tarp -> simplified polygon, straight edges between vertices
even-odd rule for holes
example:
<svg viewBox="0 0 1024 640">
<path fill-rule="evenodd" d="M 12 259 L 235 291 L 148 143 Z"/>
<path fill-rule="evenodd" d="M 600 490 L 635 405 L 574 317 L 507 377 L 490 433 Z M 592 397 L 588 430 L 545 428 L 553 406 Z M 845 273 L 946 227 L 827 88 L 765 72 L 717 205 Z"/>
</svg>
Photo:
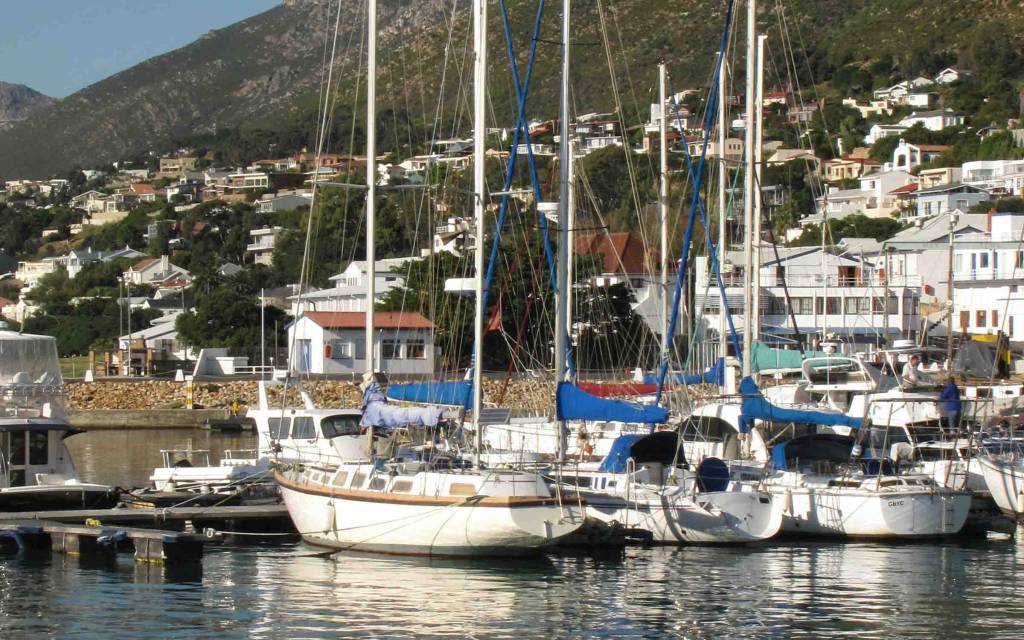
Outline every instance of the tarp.
<svg viewBox="0 0 1024 640">
<path fill-rule="evenodd" d="M 657 384 L 632 383 L 610 383 L 578 382 L 577 387 L 584 391 L 598 397 L 627 396 L 650 395 L 656 393 L 657 389 Z"/>
<path fill-rule="evenodd" d="M 649 434 L 632 434 L 620 436 L 613 442 L 609 453 L 601 463 L 598 471 L 610 473 L 625 473 L 627 460 L 631 458 L 638 464 L 657 462 L 662 464 L 683 463 L 683 451 L 678 449 L 678 435 L 673 431 L 659 431 Z"/>
<path fill-rule="evenodd" d="M 569 383 L 561 382 L 558 386 L 556 397 L 556 413 L 559 420 L 594 420 L 644 424 L 665 423 L 668 418 L 668 410 L 662 407 L 629 402 L 621 400 L 610 400 L 594 396 Z"/>
<path fill-rule="evenodd" d="M 996 345 L 983 343 L 971 340 L 962 342 L 957 349 L 953 362 L 953 371 L 965 376 L 983 378 L 999 377 L 1001 372 L 997 358 L 997 350 Z"/>
<path fill-rule="evenodd" d="M 394 400 L 427 404 L 450 405 L 463 407 L 467 409 L 471 408 L 473 399 L 472 392 L 472 382 L 468 380 L 461 380 L 457 381 L 440 381 L 421 383 L 390 384 L 386 393 L 388 398 Z"/>
<path fill-rule="evenodd" d="M 805 350 L 803 354 L 796 350 L 773 348 L 759 341 L 755 341 L 752 348 L 752 371 L 756 373 L 780 369 L 801 369 L 804 358 L 819 357 L 831 355 L 824 352 Z"/>
<path fill-rule="evenodd" d="M 363 396 L 361 426 L 366 427 L 384 428 L 405 427 L 429 427 L 436 426 L 442 417 L 444 411 L 438 407 L 404 408 L 389 405 L 386 397 L 377 383 L 373 382 L 366 389 Z"/>
<path fill-rule="evenodd" d="M 795 438 L 786 442 L 775 445 L 772 449 L 772 464 L 775 469 L 784 470 L 789 469 L 789 461 L 793 460 L 810 461 L 827 461 L 837 463 L 844 463 L 850 461 L 854 441 L 853 437 L 834 434 L 814 434 Z"/>
<path fill-rule="evenodd" d="M 791 422 L 829 426 L 844 426 L 859 429 L 864 421 L 860 418 L 854 418 L 841 413 L 833 412 L 783 408 L 771 404 L 764 398 L 751 378 L 746 377 L 741 380 L 739 391 L 743 397 L 741 408 L 741 431 L 749 432 L 751 424 L 754 419 L 782 422 Z"/>
<path fill-rule="evenodd" d="M 725 371 L 725 359 L 719 358 L 714 365 L 702 374 L 677 374 L 669 379 L 672 383 L 677 384 L 693 385 L 700 384 L 710 384 L 721 386 L 724 384 Z M 659 378 L 655 375 L 645 375 L 643 379 L 643 384 L 657 384 Z"/>
</svg>

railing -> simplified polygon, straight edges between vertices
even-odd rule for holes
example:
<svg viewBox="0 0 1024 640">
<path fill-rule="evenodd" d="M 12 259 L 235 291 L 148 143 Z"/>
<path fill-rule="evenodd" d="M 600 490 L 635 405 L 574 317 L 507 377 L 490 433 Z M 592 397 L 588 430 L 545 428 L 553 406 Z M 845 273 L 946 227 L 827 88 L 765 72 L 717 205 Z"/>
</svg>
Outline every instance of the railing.
<svg viewBox="0 0 1024 640">
<path fill-rule="evenodd" d="M 885 278 L 875 274 L 871 274 L 859 276 L 846 276 L 815 274 L 788 274 L 784 276 L 768 275 L 762 274 L 759 279 L 761 287 L 780 287 L 784 284 L 788 287 L 800 288 L 813 287 L 848 288 L 883 287 L 914 287 L 921 286 L 921 277 L 914 275 L 896 275 Z M 731 275 L 723 278 L 726 287 L 744 287 L 748 284 L 743 276 Z M 699 289 L 704 284 L 698 282 L 697 285 Z"/>
<path fill-rule="evenodd" d="M 963 269 L 954 271 L 954 281 L 972 281 L 1009 280 L 1024 279 L 1024 269 L 1018 268 L 989 268 Z"/>
</svg>

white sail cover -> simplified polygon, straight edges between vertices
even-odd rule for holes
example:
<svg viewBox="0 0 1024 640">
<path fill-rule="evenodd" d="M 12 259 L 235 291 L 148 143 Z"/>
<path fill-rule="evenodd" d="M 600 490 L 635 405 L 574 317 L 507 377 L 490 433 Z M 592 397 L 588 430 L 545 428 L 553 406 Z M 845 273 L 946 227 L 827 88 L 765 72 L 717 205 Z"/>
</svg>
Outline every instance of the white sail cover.
<svg viewBox="0 0 1024 640">
<path fill-rule="evenodd" d="M 54 337 L 49 336 L 22 334 L 10 331 L 0 331 L 0 417 L 49 417 L 63 419 L 67 417 L 65 403 L 63 381 Z"/>
</svg>

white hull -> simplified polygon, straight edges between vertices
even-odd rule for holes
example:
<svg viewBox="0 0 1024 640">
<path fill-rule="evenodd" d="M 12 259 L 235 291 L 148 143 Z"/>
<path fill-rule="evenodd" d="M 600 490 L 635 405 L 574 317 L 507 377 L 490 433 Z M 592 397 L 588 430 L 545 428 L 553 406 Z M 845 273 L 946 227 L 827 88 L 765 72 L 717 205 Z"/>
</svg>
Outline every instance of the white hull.
<svg viewBox="0 0 1024 640">
<path fill-rule="evenodd" d="M 514 420 L 507 424 L 488 424 L 483 433 L 484 443 L 493 450 L 512 453 L 523 452 L 527 455 L 536 454 L 550 458 L 558 454 L 560 424 L 549 420 L 527 421 Z M 620 435 L 649 433 L 649 426 L 614 422 L 568 422 L 566 426 L 566 455 L 572 459 L 602 459 L 609 453 L 612 444 Z"/>
<path fill-rule="evenodd" d="M 901 538 L 930 537 L 957 534 L 966 521 L 971 504 L 970 493 L 944 490 L 905 492 L 863 491 L 839 489 L 792 488 L 775 485 L 768 485 L 774 497 L 783 502 L 783 531 L 789 534 L 879 538 Z"/>
<path fill-rule="evenodd" d="M 600 492 L 583 492 L 588 517 L 607 523 L 617 523 L 625 527 L 650 532 L 654 542 L 667 544 L 690 543 L 717 544 L 746 543 L 769 539 L 779 531 L 782 519 L 781 510 L 775 507 L 769 495 L 759 492 L 713 492 L 692 496 L 676 487 L 661 489 L 636 487 L 628 502 L 618 495 Z"/>
<path fill-rule="evenodd" d="M 150 478 L 156 491 L 188 490 L 202 488 L 209 488 L 213 490 L 226 489 L 242 484 L 270 480 L 269 465 L 266 460 L 258 462 L 254 460 L 252 464 L 240 465 L 224 465 L 205 467 L 164 467 L 156 468 Z"/>
<path fill-rule="evenodd" d="M 583 523 L 582 513 L 570 504 L 560 505 L 556 499 L 541 497 L 504 498 L 475 495 L 452 497 L 417 495 L 401 496 L 388 491 L 337 490 L 326 484 L 302 483 L 293 475 L 276 474 L 285 504 L 298 531 L 307 542 L 329 548 L 403 554 L 452 556 L 521 555 L 534 552 L 576 531 Z M 425 472 L 419 475 L 441 475 L 440 472 Z"/>
<path fill-rule="evenodd" d="M 1024 514 L 1024 465 L 1019 461 L 1011 462 L 988 458 L 979 458 L 978 461 L 982 470 L 988 490 L 996 504 L 1003 513 L 1019 520 Z"/>
</svg>

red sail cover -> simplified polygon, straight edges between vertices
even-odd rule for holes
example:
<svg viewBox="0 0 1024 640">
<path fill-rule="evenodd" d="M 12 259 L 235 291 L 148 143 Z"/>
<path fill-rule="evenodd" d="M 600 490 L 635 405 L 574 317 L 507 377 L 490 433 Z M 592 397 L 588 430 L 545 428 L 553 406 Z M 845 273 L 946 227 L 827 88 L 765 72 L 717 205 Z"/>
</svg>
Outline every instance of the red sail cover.
<svg viewBox="0 0 1024 640">
<path fill-rule="evenodd" d="M 637 396 L 654 394 L 657 390 L 657 384 L 629 383 L 608 383 L 578 382 L 578 388 L 592 395 L 600 397 Z"/>
</svg>

